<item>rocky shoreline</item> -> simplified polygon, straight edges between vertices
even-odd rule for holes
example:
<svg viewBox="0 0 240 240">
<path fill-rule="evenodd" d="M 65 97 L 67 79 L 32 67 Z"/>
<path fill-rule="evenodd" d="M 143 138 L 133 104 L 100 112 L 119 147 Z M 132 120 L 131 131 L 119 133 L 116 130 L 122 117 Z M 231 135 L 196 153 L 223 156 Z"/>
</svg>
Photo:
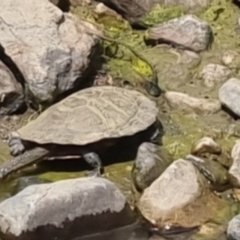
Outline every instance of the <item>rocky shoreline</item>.
<svg viewBox="0 0 240 240">
<path fill-rule="evenodd" d="M 131 145 L 125 138 L 118 144 L 100 154 L 106 169 L 102 177 L 93 178 L 85 176 L 87 166 L 77 159 L 46 161 L 19 171 L 0 182 L 0 221 L 1 239 L 6 240 L 36 240 L 40 239 L 77 240 L 89 239 L 94 240 L 108 239 L 117 240 L 160 240 L 164 239 L 189 240 L 240 239 L 239 223 L 240 213 L 240 183 L 239 148 L 240 126 L 239 122 L 240 110 L 240 53 L 239 8 L 238 3 L 225 0 L 156 1 L 150 0 L 133 1 L 119 0 L 91 1 L 3 0 L 1 4 L 0 21 L 0 131 L 0 159 L 2 164 L 12 158 L 5 140 L 9 133 L 26 125 L 51 106 L 82 89 L 107 85 L 137 90 L 156 103 L 159 110 L 157 118 L 162 124 L 163 135 L 153 143 L 147 142 L 145 137 L 135 145 Z M 157 87 L 162 90 L 160 96 L 156 96 Z"/>
</svg>

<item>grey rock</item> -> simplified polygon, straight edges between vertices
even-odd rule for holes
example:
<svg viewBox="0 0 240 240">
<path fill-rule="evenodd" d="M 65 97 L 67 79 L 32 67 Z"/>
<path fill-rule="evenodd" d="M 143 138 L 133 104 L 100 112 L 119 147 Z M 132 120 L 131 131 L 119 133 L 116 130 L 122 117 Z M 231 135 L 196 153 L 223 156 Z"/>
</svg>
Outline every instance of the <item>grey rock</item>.
<svg viewBox="0 0 240 240">
<path fill-rule="evenodd" d="M 1 61 L 0 62 L 0 115 L 6 115 L 15 113 L 18 110 L 23 106 L 24 102 L 24 100 L 23 91 L 21 86 L 17 81 L 12 73 L 6 65 Z"/>
<path fill-rule="evenodd" d="M 178 226 L 189 228 L 200 225 L 204 220 L 199 211 L 206 211 L 205 207 L 199 205 L 203 205 L 206 204 L 201 202 L 200 196 L 207 194 L 206 187 L 206 183 L 198 171 L 191 163 L 182 159 L 178 159 L 171 164 L 164 172 L 161 176 L 156 179 L 149 187 L 145 189 L 138 203 L 138 207 L 145 219 L 157 227 L 161 228 Z M 199 209 L 193 206 L 196 204 Z M 206 212 L 205 213 L 204 217 L 206 217 Z"/>
<path fill-rule="evenodd" d="M 47 0 L 3 0 L 1 3 L 0 22 L 1 26 L 0 31 L 0 42 L 5 50 L 6 54 L 13 60 L 22 73 L 24 77 L 30 93 L 35 97 L 38 102 L 51 102 L 59 95 L 65 91 L 73 89 L 83 81 L 86 70 L 89 65 L 91 53 L 96 45 L 97 41 L 97 37 L 83 33 L 87 29 L 96 29 L 89 23 L 83 22 L 79 20 L 70 13 L 63 13 L 59 8 L 55 6 Z"/>
<path fill-rule="evenodd" d="M 170 43 L 176 45 L 185 49 L 191 50 L 197 52 L 199 52 L 207 49 L 211 43 L 212 39 L 212 30 L 208 23 L 204 21 L 193 15 L 184 15 L 184 16 L 177 18 L 172 19 L 168 21 L 155 26 L 149 29 L 146 34 L 146 41 L 150 41 L 155 40 L 159 42 L 166 43 Z"/>
<path fill-rule="evenodd" d="M 229 222 L 227 230 L 227 239 L 230 240 L 239 240 L 240 238 L 240 214 L 236 216 Z"/>
<path fill-rule="evenodd" d="M 237 115 L 240 116 L 240 80 L 236 78 L 232 78 L 223 84 L 219 90 L 219 94 L 218 92 L 220 102 L 227 108 Z"/>
<path fill-rule="evenodd" d="M 4 201 L 0 204 L 0 230 L 4 235 L 4 239 L 9 240 L 39 240 L 45 239 L 52 240 L 56 239 L 61 240 L 67 240 L 88 235 L 128 226 L 137 222 L 135 216 L 128 205 L 124 196 L 116 186 L 108 180 L 103 178 L 97 178 L 87 177 L 78 179 L 64 180 L 53 183 L 38 184 L 29 186 L 14 196 Z"/>
<path fill-rule="evenodd" d="M 132 173 L 133 182 L 135 186 L 138 191 L 142 191 L 146 188 L 149 187 L 152 182 L 159 177 L 172 162 L 173 160 L 169 153 L 162 147 L 148 142 L 144 142 L 139 147 L 135 163 L 134 162 Z"/>
</svg>

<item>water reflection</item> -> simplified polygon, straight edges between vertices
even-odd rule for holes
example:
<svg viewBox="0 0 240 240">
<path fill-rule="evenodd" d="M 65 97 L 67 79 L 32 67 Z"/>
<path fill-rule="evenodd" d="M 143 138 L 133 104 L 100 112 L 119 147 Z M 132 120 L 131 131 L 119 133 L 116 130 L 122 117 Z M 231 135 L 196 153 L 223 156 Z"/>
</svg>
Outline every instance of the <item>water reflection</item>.
<svg viewBox="0 0 240 240">
<path fill-rule="evenodd" d="M 139 224 L 135 224 L 133 225 L 132 225 L 109 231 L 108 232 L 100 233 L 82 237 L 75 238 L 69 240 L 149 240 L 149 233 L 146 228 L 145 228 Z"/>
</svg>

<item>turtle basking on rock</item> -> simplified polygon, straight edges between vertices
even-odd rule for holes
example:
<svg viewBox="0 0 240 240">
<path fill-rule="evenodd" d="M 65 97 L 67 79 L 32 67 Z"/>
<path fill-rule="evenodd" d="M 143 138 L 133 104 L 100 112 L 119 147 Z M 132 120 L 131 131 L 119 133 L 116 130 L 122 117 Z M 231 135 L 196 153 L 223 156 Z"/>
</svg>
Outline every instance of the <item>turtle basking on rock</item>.
<svg viewBox="0 0 240 240">
<path fill-rule="evenodd" d="M 28 165 L 53 157 L 76 156 L 80 156 L 84 158 L 86 162 L 95 169 L 88 174 L 93 176 L 97 176 L 101 175 L 102 163 L 96 151 L 114 144 L 123 137 L 131 136 L 143 131 L 156 124 L 157 120 L 158 109 L 155 102 L 152 101 L 140 92 L 123 88 L 110 86 L 103 86 L 87 88 L 74 93 L 61 101 L 53 105 L 46 110 L 37 118 L 15 132 L 12 132 L 9 136 L 8 144 L 14 159 L 4 162 L 0 167 L 0 178 L 4 178 L 11 173 L 16 171 Z M 160 130 L 154 127 L 153 139 Z"/>
</svg>

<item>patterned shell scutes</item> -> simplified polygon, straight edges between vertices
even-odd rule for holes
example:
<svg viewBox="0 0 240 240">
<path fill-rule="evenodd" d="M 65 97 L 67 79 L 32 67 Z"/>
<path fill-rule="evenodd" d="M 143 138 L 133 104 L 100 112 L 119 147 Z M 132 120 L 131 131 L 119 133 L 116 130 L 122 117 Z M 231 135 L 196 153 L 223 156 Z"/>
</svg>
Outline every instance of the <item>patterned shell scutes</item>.
<svg viewBox="0 0 240 240">
<path fill-rule="evenodd" d="M 21 138 L 27 141 L 32 141 L 41 144 L 53 143 L 58 144 L 66 144 L 83 145 L 95 142 L 107 138 L 115 138 L 132 135 L 147 128 L 155 122 L 158 111 L 156 104 L 145 96 L 139 92 L 122 88 L 110 86 L 102 86 L 88 88 L 77 92 L 71 95 L 59 102 L 53 105 L 46 110 L 36 119 L 32 121 L 25 126 L 18 130 Z"/>
</svg>

